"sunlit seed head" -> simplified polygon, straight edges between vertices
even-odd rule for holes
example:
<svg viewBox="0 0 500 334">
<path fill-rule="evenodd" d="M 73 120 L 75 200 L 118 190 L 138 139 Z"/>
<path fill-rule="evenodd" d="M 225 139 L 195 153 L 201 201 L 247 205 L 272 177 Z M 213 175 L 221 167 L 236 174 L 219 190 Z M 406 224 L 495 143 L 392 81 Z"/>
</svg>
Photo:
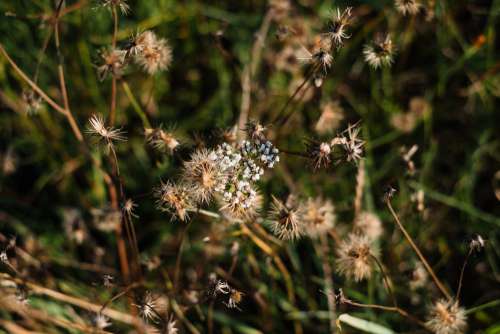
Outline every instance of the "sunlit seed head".
<svg viewBox="0 0 500 334">
<path fill-rule="evenodd" d="M 307 154 L 312 161 L 315 169 L 318 169 L 324 167 L 328 167 L 331 162 L 331 156 L 332 148 L 329 143 L 323 142 L 318 142 L 311 140 L 306 143 L 306 148 Z"/>
<path fill-rule="evenodd" d="M 334 227 L 336 218 L 334 211 L 334 207 L 330 200 L 325 200 L 320 197 L 314 198 L 309 198 L 305 204 L 303 215 L 304 227 L 304 231 L 308 236 L 315 238 L 322 234 L 326 233 Z"/>
<path fill-rule="evenodd" d="M 338 258 L 336 262 L 337 266 L 337 271 L 348 279 L 353 279 L 357 282 L 371 277 L 373 266 L 372 256 L 377 256 L 377 251 L 369 238 L 361 234 L 351 233 L 339 246 L 337 252 Z"/>
<path fill-rule="evenodd" d="M 127 15 L 130 11 L 130 8 L 127 2 L 127 0 L 100 0 L 101 2 L 101 6 L 102 6 L 109 9 L 118 8 L 123 15 Z"/>
<path fill-rule="evenodd" d="M 163 152 L 167 152 L 171 154 L 178 148 L 180 144 L 179 140 L 175 137 L 173 133 L 166 131 L 160 127 L 153 129 L 149 128 L 145 129 L 145 135 L 147 143 L 151 145 L 151 146 L 159 151 Z"/>
<path fill-rule="evenodd" d="M 350 23 L 351 19 L 352 12 L 352 7 L 348 7 L 342 12 L 337 8 L 333 15 L 332 19 L 329 24 L 328 29 L 324 34 L 326 36 L 332 41 L 332 46 L 334 45 L 338 47 L 338 48 L 342 46 L 344 40 L 350 38 L 350 36 L 346 30 Z"/>
<path fill-rule="evenodd" d="M 97 313 L 93 319 L 92 320 L 93 323 L 95 327 L 102 330 L 112 325 L 108 317 L 105 316 L 101 313 Z"/>
<path fill-rule="evenodd" d="M 87 128 L 86 132 L 94 136 L 98 137 L 102 140 L 110 147 L 113 141 L 125 141 L 126 139 L 124 132 L 120 129 L 115 128 L 110 126 L 108 128 L 105 124 L 104 118 L 100 115 L 93 115 L 89 120 L 89 125 Z"/>
<path fill-rule="evenodd" d="M 248 137 L 252 140 L 258 140 L 262 141 L 266 139 L 265 135 L 266 127 L 255 121 L 251 121 L 246 124 L 245 129 L 244 129 Z"/>
<path fill-rule="evenodd" d="M 138 303 L 134 304 L 137 308 L 141 317 L 146 321 L 158 322 L 161 319 L 156 309 L 157 307 L 157 301 L 158 297 L 153 296 L 152 292 L 147 291 L 140 301 Z"/>
<path fill-rule="evenodd" d="M 406 16 L 407 15 L 416 15 L 419 11 L 422 5 L 420 4 L 418 0 L 395 0 L 395 7 L 397 11 Z"/>
<path fill-rule="evenodd" d="M 172 50 L 167 40 L 162 38 L 157 38 L 155 34 L 149 31 L 139 35 L 139 41 L 137 41 L 135 45 L 139 45 L 135 51 L 137 51 L 134 59 L 137 64 L 143 68 L 148 74 L 153 75 L 161 71 L 167 70 L 172 61 Z"/>
<path fill-rule="evenodd" d="M 162 182 L 160 186 L 156 188 L 154 192 L 157 199 L 156 203 L 158 208 L 163 211 L 169 212 L 172 216 L 172 219 L 177 218 L 182 221 L 186 221 L 189 217 L 188 210 L 192 208 L 191 197 L 188 190 L 182 185 L 177 185 L 167 181 L 166 183 Z"/>
<path fill-rule="evenodd" d="M 122 209 L 124 213 L 128 218 L 130 220 L 132 220 L 132 217 L 136 218 L 139 216 L 135 213 L 135 209 L 137 206 L 137 204 L 130 198 L 126 200 L 122 206 Z"/>
<path fill-rule="evenodd" d="M 465 333 L 467 326 L 467 317 L 464 309 L 459 306 L 457 301 L 453 300 L 446 300 L 442 299 L 434 303 L 430 308 L 426 325 L 436 334 L 460 334 Z"/>
<path fill-rule="evenodd" d="M 108 49 L 101 52 L 100 55 L 102 63 L 101 65 L 97 67 L 97 72 L 99 80 L 102 81 L 110 75 L 114 77 L 120 77 L 122 74 L 126 63 L 125 59 L 126 51 L 118 49 Z"/>
<path fill-rule="evenodd" d="M 300 205 L 296 205 L 288 203 L 289 201 L 285 204 L 273 196 L 273 201 L 271 205 L 270 219 L 272 232 L 280 239 L 285 240 L 296 240 L 302 235 L 303 231 L 302 221 L 303 209 Z"/>
<path fill-rule="evenodd" d="M 184 179 L 190 186 L 193 198 L 198 202 L 207 203 L 211 200 L 217 189 L 225 184 L 227 177 L 225 172 L 220 167 L 217 161 L 217 157 L 215 153 L 206 149 L 201 149 L 193 153 L 189 161 L 184 162 L 183 175 Z"/>
<path fill-rule="evenodd" d="M 22 95 L 22 99 L 24 103 L 25 110 L 28 115 L 36 115 L 40 111 L 42 104 L 42 100 L 40 96 L 33 90 L 31 89 L 27 89 L 29 90 L 23 90 Z"/>
<path fill-rule="evenodd" d="M 363 52 L 365 60 L 372 68 L 376 69 L 385 66 L 389 66 L 393 63 L 395 51 L 396 51 L 389 34 L 384 37 L 378 35 L 372 43 L 365 45 Z"/>
</svg>

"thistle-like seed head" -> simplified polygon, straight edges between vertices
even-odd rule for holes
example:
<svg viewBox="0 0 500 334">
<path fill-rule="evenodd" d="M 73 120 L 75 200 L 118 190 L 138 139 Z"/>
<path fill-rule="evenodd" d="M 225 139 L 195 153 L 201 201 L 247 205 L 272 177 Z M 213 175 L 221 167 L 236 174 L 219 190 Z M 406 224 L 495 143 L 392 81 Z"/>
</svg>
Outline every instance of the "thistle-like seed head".
<svg viewBox="0 0 500 334">
<path fill-rule="evenodd" d="M 374 248 L 370 239 L 363 235 L 351 233 L 346 240 L 345 240 L 340 244 L 337 252 L 338 258 L 336 262 L 338 272 L 349 279 L 353 279 L 357 282 L 371 277 L 373 266 L 372 256 L 376 256 L 377 251 Z"/>
<path fill-rule="evenodd" d="M 186 221 L 189 217 L 188 213 L 188 209 L 192 208 L 191 199 L 188 189 L 186 189 L 184 185 L 177 185 L 167 181 L 166 183 L 162 182 L 160 186 L 155 189 L 155 195 L 157 199 L 157 206 L 160 210 L 168 212 L 172 214 L 172 218 L 176 217 L 182 221 Z"/>
<path fill-rule="evenodd" d="M 315 198 L 309 198 L 306 202 L 303 215 L 304 227 L 304 233 L 311 237 L 315 238 L 322 234 L 327 233 L 330 229 L 334 227 L 336 218 L 334 211 L 334 207 L 331 201 L 322 199 L 320 196 Z"/>
<path fill-rule="evenodd" d="M 303 208 L 299 205 L 295 205 L 287 203 L 285 204 L 273 196 L 272 195 L 271 215 L 270 213 L 271 228 L 272 232 L 280 239 L 285 240 L 294 240 L 300 238 L 303 232 L 302 220 L 303 212 Z"/>
<path fill-rule="evenodd" d="M 467 326 L 467 317 L 463 308 L 459 307 L 458 302 L 453 300 L 446 300 L 442 299 L 437 301 L 431 306 L 426 324 L 435 334 L 458 334 L 465 333 Z"/>
</svg>

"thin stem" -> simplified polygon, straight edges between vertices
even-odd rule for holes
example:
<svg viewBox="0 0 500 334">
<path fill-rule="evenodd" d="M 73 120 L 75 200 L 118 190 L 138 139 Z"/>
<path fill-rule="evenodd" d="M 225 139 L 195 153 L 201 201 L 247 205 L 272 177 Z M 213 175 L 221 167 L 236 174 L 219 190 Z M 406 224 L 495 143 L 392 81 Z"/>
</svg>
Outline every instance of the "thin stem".
<svg viewBox="0 0 500 334">
<path fill-rule="evenodd" d="M 462 288 L 463 278 L 464 273 L 469 259 L 471 255 L 473 252 L 473 248 L 470 248 L 462 266 L 460 275 L 459 282 L 455 299 L 457 301 L 459 300 Z"/>
<path fill-rule="evenodd" d="M 323 234 L 320 237 L 320 245 L 316 245 L 318 255 L 321 260 L 322 265 L 325 293 L 327 297 L 328 308 L 330 316 L 330 329 L 331 333 L 335 333 L 337 328 L 336 321 L 336 306 L 334 290 L 333 276 L 333 272 L 328 256 L 330 252 L 328 242 L 327 235 Z"/>
<path fill-rule="evenodd" d="M 53 100 L 35 83 L 22 71 L 12 59 L 4 48 L 0 42 L 0 52 L 7 60 L 19 76 L 44 100 L 58 112 L 66 116 L 66 110 L 58 104 Z"/>
<path fill-rule="evenodd" d="M 392 290 L 388 276 L 384 269 L 382 265 L 376 256 L 375 256 L 371 254 L 370 255 L 377 265 L 382 274 L 384 282 L 388 291 L 390 295 L 394 306 L 397 307 L 398 305 L 397 300 Z"/>
<path fill-rule="evenodd" d="M 141 285 L 138 283 L 133 283 L 124 289 L 124 290 L 110 298 L 104 303 L 98 313 L 101 314 L 102 314 L 106 307 L 116 300 L 120 298 L 122 296 L 126 294 L 133 289 Z"/>
<path fill-rule="evenodd" d="M 402 224 L 393 208 L 389 199 L 386 202 L 386 203 L 399 228 L 417 255 L 424 265 L 426 269 L 431 276 L 434 282 L 438 288 L 446 298 L 451 299 L 451 295 L 447 291 L 444 286 L 438 278 L 433 270 L 415 243 Z"/>
<path fill-rule="evenodd" d="M 122 86 L 124 91 L 131 103 L 134 110 L 141 119 L 144 127 L 147 128 L 151 128 L 151 125 L 145 113 L 142 109 L 132 92 L 127 82 L 123 80 L 122 81 Z"/>
<path fill-rule="evenodd" d="M 178 287 L 179 281 L 180 271 L 182 255 L 183 248 L 189 224 L 183 228 L 183 230 L 181 236 L 181 238 L 177 255 L 176 260 L 174 275 L 174 288 L 179 291 L 179 285 Z"/>
<path fill-rule="evenodd" d="M 110 115 L 109 119 L 111 127 L 115 122 L 116 112 L 116 100 L 117 80 L 115 76 L 113 74 L 112 79 L 111 94 L 110 111 Z M 116 47 L 118 28 L 118 16 L 116 6 L 115 4 L 113 7 L 112 5 L 112 12 L 114 24 L 114 26 L 112 38 L 112 50 L 114 51 Z"/>
</svg>

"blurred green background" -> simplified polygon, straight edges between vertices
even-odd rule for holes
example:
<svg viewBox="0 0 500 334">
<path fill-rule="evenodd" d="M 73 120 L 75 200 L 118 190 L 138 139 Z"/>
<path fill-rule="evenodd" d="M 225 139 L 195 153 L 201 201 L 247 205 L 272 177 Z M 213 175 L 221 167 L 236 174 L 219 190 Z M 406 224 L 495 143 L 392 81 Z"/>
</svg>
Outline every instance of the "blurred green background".
<svg viewBox="0 0 500 334">
<path fill-rule="evenodd" d="M 321 31 L 335 7 L 353 6 L 355 18 L 348 39 L 320 88 L 311 88 L 301 102 L 292 103 L 296 111 L 285 127 L 269 127 L 278 147 L 300 151 L 306 138 L 326 138 L 313 129 L 327 102 L 338 101 L 345 113 L 340 128 L 361 120 L 362 136 L 366 143 L 364 208 L 376 212 L 383 220 L 382 258 L 393 278 L 401 303 L 421 317 L 434 294 L 430 289 L 419 290 L 420 300 L 414 301 L 407 285 L 415 257 L 395 227 L 381 199 L 388 184 L 398 189 L 394 204 L 408 228 L 444 282 L 454 291 L 470 237 L 480 233 L 488 244 L 483 253 L 473 256 L 465 273 L 462 306 L 473 311 L 469 315 L 470 333 L 500 333 L 499 305 L 475 311 L 473 307 L 500 299 L 500 121 L 498 98 L 500 94 L 499 1 L 426 1 L 427 10 L 416 16 L 402 16 L 394 10 L 392 1 L 332 1 L 292 0 L 290 12 L 272 22 L 253 83 L 250 117 L 267 124 L 274 118 L 305 71 L 286 51 L 287 42 L 276 37 L 282 27 L 292 27 L 298 39 L 309 46 Z M 93 229 L 91 209 L 104 207 L 109 203 L 103 177 L 82 152 L 64 117 L 44 103 L 36 115 L 26 114 L 21 92 L 28 87 L 0 55 L 0 155 L 3 168 L 0 177 L 0 232 L 7 237 L 15 235 L 19 244 L 44 264 L 42 268 L 25 268 L 40 284 L 103 304 L 110 292 L 96 287 L 96 273 L 78 268 L 78 263 L 93 263 L 119 270 L 113 235 Z M 168 40 L 173 50 L 173 64 L 167 72 L 150 77 L 133 66 L 122 76 L 153 125 L 171 128 L 184 145 L 178 156 L 184 157 L 193 145 L 216 143 L 216 130 L 230 128 L 239 120 L 242 70 L 249 61 L 254 38 L 270 5 L 265 1 L 194 1 L 129 1 L 131 13 L 120 17 L 118 46 L 123 45 L 134 32 L 149 29 Z M 320 256 L 315 255 L 314 241 L 306 239 L 280 246 L 277 250 L 291 273 L 297 302 L 291 306 L 281 274 L 272 264 L 269 257 L 238 232 L 238 228 L 196 215 L 189 227 L 183 255 L 183 281 L 202 288 L 209 273 L 231 266 L 231 244 L 239 242 L 239 261 L 233 276 L 237 287 L 246 294 L 239 311 L 215 306 L 215 333 L 284 333 L 293 331 L 293 317 L 299 317 L 305 333 L 328 333 Z M 119 82 L 117 124 L 127 131 L 128 142 L 116 145 L 126 194 L 138 204 L 135 226 L 143 259 L 161 258 L 161 267 L 146 274 L 149 289 L 161 292 L 165 287 L 160 270 L 172 271 L 184 226 L 154 208 L 153 188 L 162 179 L 176 179 L 182 159 L 152 151 L 144 142 L 144 126 Z M 71 108 L 82 129 L 93 113 L 109 114 L 110 79 L 98 82 L 99 51 L 111 44 L 112 14 L 94 2 L 70 0 L 65 6 L 82 5 L 61 19 L 61 46 Z M 279 167 L 267 173 L 261 187 L 266 199 L 264 207 L 269 208 L 270 194 L 283 198 L 293 189 L 303 196 L 324 195 L 336 205 L 339 232 L 350 228 L 357 170 L 355 165 L 341 165 L 315 172 L 302 158 L 283 154 Z M 54 9 L 53 1 L 5 0 L 0 2 L 0 42 L 21 69 L 33 78 L 43 45 L 51 31 L 49 17 Z M 393 67 L 373 71 L 364 63 L 362 48 L 378 32 L 389 32 L 397 48 Z M 58 82 L 56 48 L 51 37 L 39 69 L 39 86 L 62 105 Z M 379 274 L 368 282 L 356 284 L 334 279 L 354 299 L 382 304 L 389 302 Z M 416 329 L 396 315 L 342 307 L 341 311 L 379 323 L 399 333 Z M 65 232 L 64 219 L 69 207 L 77 210 L 90 229 L 88 240 L 79 246 Z M 71 320 L 69 310 L 44 297 L 33 296 L 30 304 Z M 418 172 L 409 176 L 400 148 L 417 144 L 419 148 L 413 159 Z M 204 334 L 206 319 L 191 308 L 185 316 Z M 420 212 L 412 199 L 419 189 L 425 192 L 425 208 Z M 17 316 L 0 309 L 0 318 L 19 320 Z M 209 246 L 202 240 L 208 234 L 215 240 Z M 92 148 L 94 157 L 105 159 L 101 151 Z M 112 324 L 117 333 L 126 331 L 120 324 Z M 116 307 L 126 310 L 126 301 L 118 301 Z M 358 331 L 342 326 L 346 333 Z M 200 305 L 201 315 L 209 305 Z M 97 258 L 98 248 L 105 252 Z M 12 161 L 15 168 L 5 168 Z"/>
</svg>

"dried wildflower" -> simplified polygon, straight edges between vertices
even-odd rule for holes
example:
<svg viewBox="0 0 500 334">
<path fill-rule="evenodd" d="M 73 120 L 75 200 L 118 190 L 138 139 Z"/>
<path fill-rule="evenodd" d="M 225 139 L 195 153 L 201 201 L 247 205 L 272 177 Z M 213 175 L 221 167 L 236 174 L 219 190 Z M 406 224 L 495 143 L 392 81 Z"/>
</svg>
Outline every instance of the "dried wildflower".
<svg viewBox="0 0 500 334">
<path fill-rule="evenodd" d="M 38 114 L 41 108 L 42 104 L 42 100 L 40 96 L 33 90 L 31 89 L 27 89 L 29 90 L 24 90 L 22 93 L 22 99 L 25 105 L 25 109 L 27 114 L 29 115 L 33 115 Z"/>
<path fill-rule="evenodd" d="M 312 53 L 304 47 L 303 47 L 298 51 L 296 56 L 299 61 L 308 63 L 312 63 L 315 68 L 323 68 L 324 73 L 327 73 L 327 71 L 331 66 L 333 62 L 333 56 L 328 52 L 320 48 L 317 52 Z"/>
<path fill-rule="evenodd" d="M 386 202 L 391 200 L 395 195 L 397 191 L 396 189 L 389 185 L 389 186 L 386 187 L 384 191 L 384 201 Z"/>
<path fill-rule="evenodd" d="M 322 199 L 320 196 L 315 198 L 309 198 L 306 203 L 304 209 L 303 217 L 304 223 L 304 233 L 311 237 L 315 238 L 322 234 L 327 233 L 330 229 L 334 227 L 335 222 L 336 218 L 334 211 L 334 207 L 331 201 Z"/>
<path fill-rule="evenodd" d="M 202 149 L 195 152 L 191 155 L 191 160 L 184 163 L 183 177 L 186 182 L 190 186 L 193 199 L 198 202 L 207 203 L 209 202 L 217 190 L 224 186 L 227 181 L 227 177 L 218 164 L 217 159 L 217 155 L 215 152 L 204 149 Z"/>
<path fill-rule="evenodd" d="M 306 143 L 306 150 L 309 157 L 313 162 L 315 170 L 323 167 L 327 167 L 331 162 L 331 157 L 332 149 L 329 143 L 323 142 L 318 142 L 311 140 Z"/>
<path fill-rule="evenodd" d="M 232 309 L 234 308 L 239 309 L 238 304 L 242 301 L 244 293 L 233 288 L 231 288 L 227 302 L 224 302 L 224 303 L 228 308 Z"/>
<path fill-rule="evenodd" d="M 365 211 L 360 213 L 356 218 L 354 222 L 354 227 L 365 235 L 371 240 L 376 240 L 382 235 L 383 231 L 382 224 L 378 216 L 374 213 Z"/>
<path fill-rule="evenodd" d="M 317 122 L 315 126 L 315 131 L 320 135 L 331 133 L 339 127 L 340 123 L 344 118 L 344 113 L 343 109 L 338 101 L 329 102 L 323 105 L 321 115 Z"/>
<path fill-rule="evenodd" d="M 105 232 L 109 232 L 115 230 L 120 227 L 122 215 L 120 211 L 109 206 L 101 208 L 92 208 L 91 213 L 93 217 L 94 224 L 96 227 L 98 229 Z"/>
<path fill-rule="evenodd" d="M 157 207 L 163 211 L 169 212 L 172 216 L 172 219 L 176 217 L 182 221 L 186 221 L 189 217 L 188 213 L 188 209 L 192 208 L 191 201 L 191 197 L 188 190 L 182 185 L 177 185 L 167 181 L 166 183 L 162 182 L 160 186 L 155 189 L 155 195 L 157 198 Z"/>
<path fill-rule="evenodd" d="M 303 232 L 302 225 L 302 207 L 294 203 L 288 199 L 286 204 L 272 196 L 271 215 L 270 213 L 271 228 L 272 232 L 280 239 L 285 240 L 294 240 L 299 238 Z"/>
<path fill-rule="evenodd" d="M 125 15 L 129 13 L 130 9 L 129 5 L 127 4 L 127 0 L 100 0 L 101 2 L 101 6 L 105 7 L 106 8 L 111 9 L 114 7 L 119 9 L 123 15 Z"/>
<path fill-rule="evenodd" d="M 251 121 L 246 124 L 246 126 L 244 130 L 247 134 L 250 139 L 254 141 L 256 140 L 263 141 L 266 139 L 264 133 L 266 131 L 266 127 L 265 127 L 259 123 L 254 121 Z"/>
<path fill-rule="evenodd" d="M 373 267 L 372 266 L 372 260 L 371 256 L 376 256 L 375 251 L 369 238 L 363 235 L 351 233 L 346 240 L 341 243 L 338 250 L 337 268 L 338 272 L 349 279 L 353 279 L 357 282 L 371 277 Z"/>
<path fill-rule="evenodd" d="M 116 49 L 109 49 L 101 52 L 100 55 L 102 61 L 102 65 L 97 68 L 98 79 L 101 81 L 105 80 L 109 75 L 116 77 L 120 77 L 122 75 L 125 64 L 125 60 L 126 52 L 122 50 Z"/>
<path fill-rule="evenodd" d="M 137 56 L 141 54 L 146 47 L 150 47 L 156 43 L 156 36 L 153 31 L 148 30 L 134 35 L 130 38 L 128 45 L 125 47 L 128 56 Z"/>
<path fill-rule="evenodd" d="M 171 154 L 176 150 L 181 143 L 174 137 L 173 133 L 165 131 L 161 127 L 156 129 L 146 128 L 145 133 L 146 140 L 151 146 L 160 151 L 167 151 Z"/>
<path fill-rule="evenodd" d="M 166 70 L 170 65 L 172 61 L 172 50 L 167 40 L 162 38 L 158 38 L 152 31 L 145 31 L 136 37 L 131 52 L 135 53 L 134 59 L 136 63 L 144 69 L 148 74 L 153 75 L 160 71 Z"/>
<path fill-rule="evenodd" d="M 332 148 L 338 145 L 344 149 L 345 153 L 345 157 L 346 161 L 350 162 L 351 161 L 355 162 L 359 161 L 362 157 L 363 151 L 364 141 L 359 138 L 360 129 L 357 125 L 353 125 L 349 124 L 348 128 L 340 135 L 334 138 L 330 143 Z"/>
<path fill-rule="evenodd" d="M 446 300 L 442 299 L 433 304 L 429 312 L 428 320 L 426 323 L 427 327 L 437 334 L 458 334 L 465 333 L 468 324 L 466 323 L 467 317 L 464 309 L 459 306 L 457 301 L 451 300 Z"/>
<path fill-rule="evenodd" d="M 213 289 L 212 294 L 214 296 L 216 296 L 220 294 L 227 294 L 230 292 L 231 288 L 227 282 L 222 280 L 217 280 Z"/>
<path fill-rule="evenodd" d="M 477 235 L 470 241 L 469 246 L 470 250 L 473 251 L 479 252 L 480 251 L 485 247 L 486 242 L 481 235 Z"/>
<path fill-rule="evenodd" d="M 88 133 L 99 138 L 102 141 L 104 141 L 108 149 L 113 149 L 113 141 L 125 141 L 126 139 L 122 130 L 111 127 L 106 127 L 103 117 L 100 115 L 93 115 L 89 120 L 89 126 L 86 131 Z"/>
<path fill-rule="evenodd" d="M 176 321 L 173 316 L 170 316 L 168 321 L 165 327 L 166 327 L 164 333 L 165 334 L 178 334 L 178 329 L 176 326 Z"/>
<path fill-rule="evenodd" d="M 323 34 L 331 40 L 331 42 L 339 48 L 343 45 L 343 40 L 350 38 L 350 35 L 347 34 L 346 29 L 350 23 L 352 7 L 348 7 L 341 13 L 339 8 L 334 12 L 332 20 L 329 23 L 328 30 Z"/>
<path fill-rule="evenodd" d="M 395 48 L 393 44 L 389 34 L 384 37 L 381 35 L 377 35 L 375 39 L 372 43 L 365 45 L 363 52 L 365 60 L 372 68 L 376 69 L 383 66 L 391 66 L 395 52 Z"/>
<path fill-rule="evenodd" d="M 418 0 L 395 0 L 395 7 L 397 11 L 406 16 L 407 15 L 416 15 L 420 9 L 421 5 Z"/>
<path fill-rule="evenodd" d="M 101 313 L 97 313 L 93 319 L 92 320 L 93 323 L 95 327 L 102 330 L 112 325 L 109 318 L 105 316 Z"/>
<path fill-rule="evenodd" d="M 130 198 L 126 200 L 122 206 L 123 213 L 126 215 L 130 222 L 132 219 L 132 217 L 137 218 L 138 216 L 139 215 L 135 214 L 135 209 L 137 206 L 137 204 Z"/>
<path fill-rule="evenodd" d="M 156 309 L 157 305 L 156 303 L 158 298 L 153 296 L 151 292 L 147 291 L 140 302 L 138 304 L 134 304 L 137 308 L 141 317 L 146 321 L 151 321 L 156 322 L 161 319 Z"/>
<path fill-rule="evenodd" d="M 261 207 L 262 201 L 261 197 L 248 181 L 241 180 L 231 184 L 230 188 L 235 190 L 224 191 L 223 200 L 225 203 L 220 209 L 221 212 L 230 218 L 235 219 L 249 219 L 255 216 Z"/>
</svg>

